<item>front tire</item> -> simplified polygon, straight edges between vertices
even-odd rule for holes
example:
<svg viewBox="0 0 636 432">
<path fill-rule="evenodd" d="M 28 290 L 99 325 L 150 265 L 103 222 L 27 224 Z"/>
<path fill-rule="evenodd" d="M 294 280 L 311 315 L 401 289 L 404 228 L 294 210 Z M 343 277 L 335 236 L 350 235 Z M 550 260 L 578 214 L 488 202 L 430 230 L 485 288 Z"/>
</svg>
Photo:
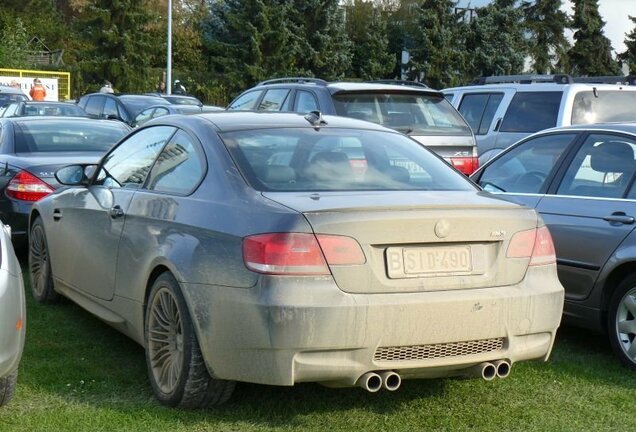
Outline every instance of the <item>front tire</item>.
<svg viewBox="0 0 636 432">
<path fill-rule="evenodd" d="M 40 303 L 53 303 L 59 301 L 60 295 L 54 291 L 54 288 L 47 242 L 46 235 L 41 217 L 37 216 L 32 223 L 29 238 L 29 261 L 30 283 L 32 294 L 36 301 Z"/>
<path fill-rule="evenodd" d="M 612 348 L 621 361 L 632 370 L 636 370 L 636 275 L 627 278 L 618 286 L 611 299 L 608 314 L 608 332 Z"/>
<path fill-rule="evenodd" d="M 10 401 L 14 394 L 17 382 L 17 377 L 18 373 L 17 370 L 10 374 L 0 379 L 0 406 L 4 406 Z"/>
<path fill-rule="evenodd" d="M 210 376 L 206 367 L 185 301 L 175 278 L 169 273 L 164 273 L 153 283 L 146 308 L 145 323 L 145 345 L 148 374 L 153 389 L 160 402 L 167 405 L 185 408 L 203 408 L 223 403 L 231 396 L 236 382 L 216 379 Z"/>
</svg>

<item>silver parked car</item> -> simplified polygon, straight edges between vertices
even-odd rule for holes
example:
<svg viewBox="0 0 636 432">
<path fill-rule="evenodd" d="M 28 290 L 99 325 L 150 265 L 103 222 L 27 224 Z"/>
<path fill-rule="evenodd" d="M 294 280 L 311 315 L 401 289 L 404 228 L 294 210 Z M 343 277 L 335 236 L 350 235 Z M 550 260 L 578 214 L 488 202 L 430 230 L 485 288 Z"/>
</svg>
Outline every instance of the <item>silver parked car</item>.
<svg viewBox="0 0 636 432">
<path fill-rule="evenodd" d="M 496 157 L 471 177 L 485 189 L 503 198 L 535 208 L 540 214 L 552 233 L 556 250 L 559 277 L 566 290 L 564 321 L 601 332 L 607 332 L 614 351 L 627 366 L 636 370 L 636 230 L 636 124 L 600 124 L 557 128 L 533 135 L 521 141 Z"/>
<path fill-rule="evenodd" d="M 303 382 L 318 382 L 331 386 L 360 386 L 370 391 L 396 390 L 403 379 L 475 374 L 486 379 L 508 376 L 513 362 L 548 359 L 562 312 L 563 289 L 557 280 L 554 251 L 548 230 L 534 211 L 488 195 L 430 151 L 401 133 L 364 121 L 336 116 L 246 112 L 165 116 L 153 120 L 124 138 L 97 166 L 74 165 L 57 171 L 58 180 L 69 186 L 34 204 L 30 220 L 30 267 L 34 297 L 43 303 L 64 295 L 144 346 L 150 381 L 159 400 L 167 405 L 194 407 L 221 403 L 229 397 L 236 381 L 288 386 Z"/>
<path fill-rule="evenodd" d="M 13 396 L 16 385 L 19 365 L 24 345 L 26 326 L 26 312 L 24 290 L 21 268 L 13 249 L 9 226 L 1 225 L 0 230 L 0 406 L 6 405 Z"/>
</svg>

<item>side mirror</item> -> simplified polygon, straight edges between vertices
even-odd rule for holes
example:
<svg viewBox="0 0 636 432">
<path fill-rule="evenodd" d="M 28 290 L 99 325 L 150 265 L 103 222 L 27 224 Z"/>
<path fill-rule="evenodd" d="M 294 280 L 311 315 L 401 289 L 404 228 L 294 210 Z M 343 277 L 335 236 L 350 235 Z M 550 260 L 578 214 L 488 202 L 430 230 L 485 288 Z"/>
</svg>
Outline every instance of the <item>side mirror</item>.
<svg viewBox="0 0 636 432">
<path fill-rule="evenodd" d="M 61 168 L 55 172 L 55 177 L 60 184 L 70 186 L 87 185 L 88 180 L 92 178 L 97 168 L 97 165 L 72 165 Z"/>
</svg>

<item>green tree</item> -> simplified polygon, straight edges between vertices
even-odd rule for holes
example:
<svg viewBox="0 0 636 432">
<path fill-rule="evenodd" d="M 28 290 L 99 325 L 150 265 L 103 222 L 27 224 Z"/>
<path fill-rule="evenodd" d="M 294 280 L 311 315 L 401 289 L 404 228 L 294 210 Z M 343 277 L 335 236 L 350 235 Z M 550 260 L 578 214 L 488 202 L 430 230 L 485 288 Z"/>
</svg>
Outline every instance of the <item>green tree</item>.
<svg viewBox="0 0 636 432">
<path fill-rule="evenodd" d="M 424 81 L 434 88 L 442 88 L 462 84 L 465 58 L 465 25 L 461 16 L 456 15 L 453 11 L 456 2 L 452 0 L 425 0 L 415 10 L 415 25 L 410 27 L 410 37 L 413 43 L 410 49 L 411 59 L 409 65 L 409 79 L 416 79 L 422 77 Z"/>
<path fill-rule="evenodd" d="M 630 33 L 626 35 L 624 42 L 627 48 L 623 53 L 620 53 L 618 57 L 620 61 L 628 65 L 630 74 L 636 74 L 636 17 L 628 16 L 634 25 L 634 27 Z"/>
<path fill-rule="evenodd" d="M 300 57 L 299 37 L 294 31 L 289 17 L 292 13 L 293 3 L 287 0 L 236 0 L 216 1 L 210 3 L 209 13 L 204 22 L 204 38 L 210 65 L 222 82 L 234 92 L 241 90 L 267 78 L 305 72 L 298 69 L 297 61 Z"/>
<path fill-rule="evenodd" d="M 329 80 L 342 78 L 351 67 L 352 55 L 352 45 L 347 35 L 343 13 L 338 0 L 292 0 L 294 13 L 292 16 L 293 30 L 301 50 L 297 60 L 297 69 L 309 71 L 316 76 Z"/>
<path fill-rule="evenodd" d="M 27 54 L 25 50 L 27 41 L 27 31 L 21 19 L 17 18 L 11 21 L 5 20 L 0 20 L 0 39 L 2 42 L 0 45 L 0 64 L 4 68 L 25 68 L 29 66 L 27 59 Z"/>
<path fill-rule="evenodd" d="M 563 64 L 566 60 L 570 45 L 564 33 L 569 24 L 567 14 L 561 11 L 562 0 L 537 0 L 523 2 L 522 7 L 524 12 L 526 27 L 529 33 L 529 53 L 532 60 L 532 69 L 537 73 L 544 74 L 554 72 L 557 64 Z"/>
<path fill-rule="evenodd" d="M 576 75 L 596 76 L 615 75 L 619 73 L 618 63 L 612 58 L 612 49 L 610 40 L 604 36 L 603 29 L 605 24 L 600 15 L 598 7 L 598 0 L 573 0 L 574 6 L 574 14 L 572 26 L 575 31 L 574 36 L 575 43 L 568 53 L 572 73 Z"/>
<path fill-rule="evenodd" d="M 352 43 L 351 76 L 366 80 L 370 80 L 390 76 L 395 67 L 395 55 L 388 50 L 388 44 L 387 23 L 382 16 L 380 8 L 371 2 L 360 0 L 350 0 L 346 5 L 347 16 L 346 27 L 349 39 Z"/>
<path fill-rule="evenodd" d="M 153 3 L 149 0 L 91 0 L 80 11 L 79 17 L 75 22 L 77 31 L 86 43 L 79 48 L 78 56 L 81 60 L 77 63 L 85 81 L 95 86 L 106 79 L 112 82 L 116 89 L 123 92 L 138 92 L 147 91 L 154 88 L 156 79 L 153 75 L 151 68 L 153 58 L 157 56 L 165 36 L 156 32 L 158 15 Z"/>
<path fill-rule="evenodd" d="M 473 76 L 485 76 L 494 75 L 517 74 L 523 71 L 524 63 L 528 50 L 524 35 L 523 20 L 523 10 L 517 6 L 517 0 L 495 0 L 490 4 L 476 10 L 477 18 L 471 22 L 469 35 L 466 48 L 470 54 L 470 71 Z"/>
</svg>

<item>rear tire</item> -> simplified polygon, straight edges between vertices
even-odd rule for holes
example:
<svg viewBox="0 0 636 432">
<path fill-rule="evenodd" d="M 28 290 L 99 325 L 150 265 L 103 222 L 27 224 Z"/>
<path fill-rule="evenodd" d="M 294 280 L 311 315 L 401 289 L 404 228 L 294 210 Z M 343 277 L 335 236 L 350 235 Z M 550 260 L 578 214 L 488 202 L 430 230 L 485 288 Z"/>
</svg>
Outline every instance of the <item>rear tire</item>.
<svg viewBox="0 0 636 432">
<path fill-rule="evenodd" d="M 203 408 L 221 404 L 231 397 L 236 382 L 211 378 L 206 367 L 185 301 L 175 278 L 169 273 L 164 273 L 153 283 L 146 308 L 145 323 L 145 348 L 148 373 L 151 384 L 156 396 L 161 403 L 171 406 L 186 408 Z"/>
<path fill-rule="evenodd" d="M 18 374 L 17 370 L 10 374 L 0 379 L 0 406 L 6 405 L 12 398 L 14 394 L 17 382 L 17 378 Z"/>
<path fill-rule="evenodd" d="M 623 280 L 616 289 L 611 298 L 608 313 L 608 334 L 612 348 L 621 361 L 630 369 L 636 370 L 636 275 L 632 275 Z"/>
<path fill-rule="evenodd" d="M 30 284 L 33 297 L 40 303 L 53 303 L 59 301 L 60 295 L 54 289 L 47 241 L 42 219 L 38 215 L 32 223 L 29 238 L 29 264 Z"/>
</svg>

